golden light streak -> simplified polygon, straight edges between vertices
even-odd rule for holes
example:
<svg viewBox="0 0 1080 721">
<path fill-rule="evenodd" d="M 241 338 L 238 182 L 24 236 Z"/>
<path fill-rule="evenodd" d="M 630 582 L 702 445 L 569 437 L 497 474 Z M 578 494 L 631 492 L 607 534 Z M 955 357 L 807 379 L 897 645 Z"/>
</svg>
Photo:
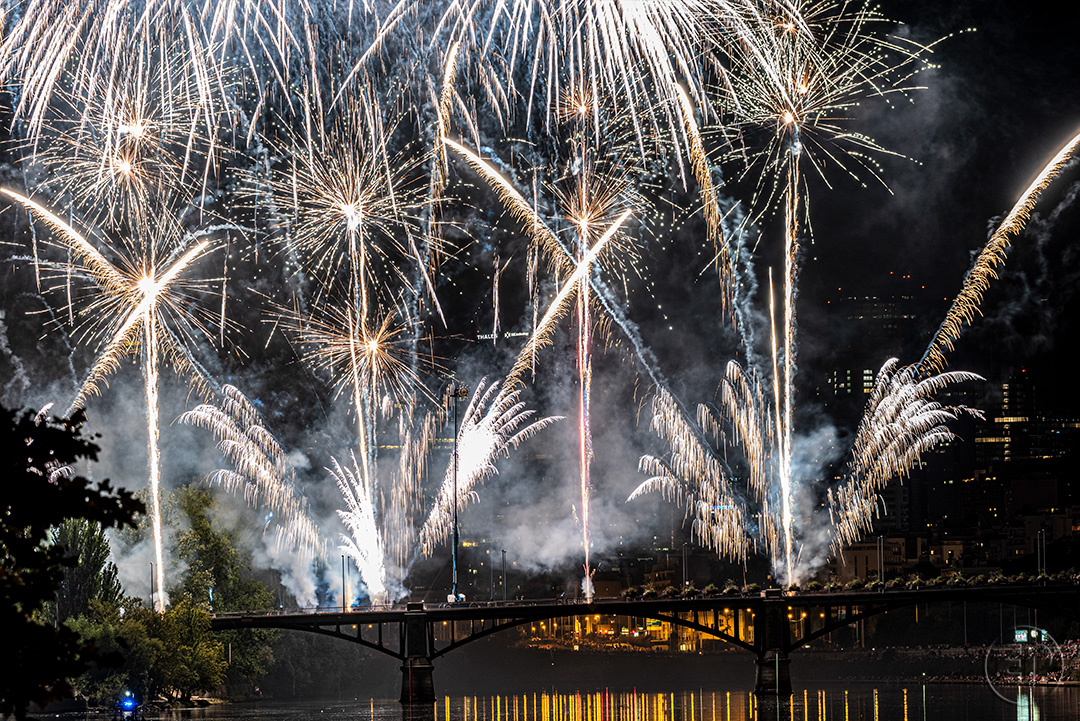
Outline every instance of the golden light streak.
<svg viewBox="0 0 1080 721">
<path fill-rule="evenodd" d="M 561 276 L 573 272 L 571 260 L 563 250 L 557 238 L 540 216 L 511 183 L 475 153 L 459 143 L 444 137 L 441 141 L 466 159 L 473 168 L 493 186 L 501 201 L 507 206 L 512 216 L 524 225 L 527 236 L 540 248 L 544 251 L 547 261 L 553 265 L 557 274 Z"/>
<path fill-rule="evenodd" d="M 569 310 L 568 303 L 581 282 L 590 272 L 592 265 L 609 242 L 618 232 L 622 225 L 632 214 L 632 210 L 625 210 L 590 249 L 578 264 L 572 275 L 565 281 L 559 292 L 549 305 L 547 310 L 523 349 L 519 353 L 514 365 L 507 377 L 507 385 L 524 383 L 523 377 L 531 366 L 533 354 L 551 342 L 551 336 L 556 324 Z"/>
<path fill-rule="evenodd" d="M 954 349 L 954 344 L 966 326 L 970 325 L 979 309 L 984 294 L 993 279 L 997 278 L 998 267 L 1004 265 L 1010 245 L 1010 236 L 1017 235 L 1024 227 L 1041 193 L 1061 171 L 1080 145 L 1080 133 L 1065 144 L 1029 185 L 1006 217 L 999 225 L 978 255 L 966 278 L 963 286 L 927 349 L 919 365 L 924 372 L 940 372 L 947 364 L 946 355 Z"/>
</svg>

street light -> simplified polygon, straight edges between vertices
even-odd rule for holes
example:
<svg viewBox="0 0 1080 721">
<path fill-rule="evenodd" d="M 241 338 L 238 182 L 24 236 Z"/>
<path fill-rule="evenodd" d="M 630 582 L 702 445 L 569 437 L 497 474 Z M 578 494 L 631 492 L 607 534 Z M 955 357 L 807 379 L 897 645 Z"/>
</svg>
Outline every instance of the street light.
<svg viewBox="0 0 1080 721">
<path fill-rule="evenodd" d="M 452 563 L 452 593 L 449 602 L 457 602 L 464 600 L 458 589 L 458 551 L 459 541 L 458 518 L 458 429 L 459 422 L 458 418 L 457 399 L 467 397 L 468 387 L 452 379 L 446 388 L 446 395 L 452 402 L 454 414 L 454 432 L 452 488 L 453 500 L 453 540 Z"/>
<path fill-rule="evenodd" d="M 878 579 L 879 583 L 884 584 L 884 549 L 885 551 L 884 537 L 880 535 L 878 537 Z M 880 589 L 884 590 L 883 584 Z"/>
</svg>

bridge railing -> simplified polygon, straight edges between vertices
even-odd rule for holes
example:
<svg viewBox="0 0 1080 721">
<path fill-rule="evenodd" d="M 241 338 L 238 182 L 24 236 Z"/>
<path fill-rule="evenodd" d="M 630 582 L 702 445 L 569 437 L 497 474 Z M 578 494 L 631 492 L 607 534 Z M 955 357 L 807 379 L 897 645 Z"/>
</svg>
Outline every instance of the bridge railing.
<svg viewBox="0 0 1080 721">
<path fill-rule="evenodd" d="M 850 601 L 856 598 L 878 598 L 919 593 L 929 601 L 939 594 L 960 590 L 1007 591 L 1073 589 L 1077 587 L 1076 579 L 1048 583 L 1040 579 L 1034 583 L 1021 584 L 1005 583 L 968 584 L 961 586 L 940 585 L 918 588 L 868 588 L 833 590 L 807 590 L 766 589 L 762 591 L 727 593 L 707 595 L 700 593 L 690 596 L 619 596 L 595 597 L 589 601 L 582 597 L 566 597 L 496 600 L 480 600 L 455 603 L 423 601 L 423 608 L 427 610 L 442 609 L 527 608 L 539 606 L 603 606 L 613 604 L 706 600 L 738 602 L 743 600 L 766 598 L 786 598 L 803 602 L 820 601 L 825 604 L 840 598 Z M 345 609 L 338 605 L 331 606 L 266 609 L 245 611 L 214 611 L 214 617 L 261 616 L 308 614 L 313 615 L 351 613 L 406 612 L 409 602 L 396 603 L 353 605 Z"/>
</svg>

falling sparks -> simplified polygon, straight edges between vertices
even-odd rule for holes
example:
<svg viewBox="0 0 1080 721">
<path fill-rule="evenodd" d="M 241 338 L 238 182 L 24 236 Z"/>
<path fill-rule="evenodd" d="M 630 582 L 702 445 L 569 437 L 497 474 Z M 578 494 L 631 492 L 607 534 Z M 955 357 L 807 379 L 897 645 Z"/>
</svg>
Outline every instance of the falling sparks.
<svg viewBox="0 0 1080 721">
<path fill-rule="evenodd" d="M 280 547 L 309 560 L 317 555 L 323 547 L 319 527 L 311 516 L 307 500 L 299 491 L 294 471 L 289 466 L 286 455 L 276 439 L 267 429 L 260 415 L 250 401 L 235 387 L 227 385 L 222 389 L 221 405 L 203 404 L 181 415 L 179 422 L 206 428 L 214 433 L 221 453 L 235 470 L 219 469 L 208 476 L 212 482 L 221 484 L 227 491 L 241 495 L 251 505 L 270 509 L 277 520 L 277 542 Z"/>
<path fill-rule="evenodd" d="M 521 389 L 511 389 L 496 382 L 480 381 L 463 416 L 455 443 L 458 460 L 456 483 L 452 466 L 448 468 L 434 504 L 420 533 L 419 546 L 425 554 L 431 555 L 439 543 L 446 539 L 452 529 L 454 505 L 460 510 L 468 506 L 478 485 L 497 472 L 495 462 L 498 456 L 508 454 L 510 450 L 559 420 L 559 416 L 532 420 L 535 411 L 528 410 L 520 399 Z M 456 500 L 453 490 L 457 486 Z"/>
<path fill-rule="evenodd" d="M 592 595 L 593 476 L 605 451 L 592 434 L 602 423 L 593 395 L 605 380 L 596 347 L 626 341 L 653 383 L 650 425 L 669 452 L 640 458 L 646 478 L 629 497 L 655 493 L 684 505 L 696 541 L 736 562 L 764 552 L 782 579 L 797 582 L 806 543 L 797 510 L 811 495 L 830 515 L 828 538 L 833 551 L 869 532 L 884 483 L 904 476 L 926 451 L 952 438 L 947 425 L 972 409 L 939 405 L 934 395 L 975 375 L 940 372 L 1043 189 L 1077 153 L 1078 135 L 1039 174 L 984 248 L 921 362 L 912 368 L 891 360 L 879 371 L 841 482 L 818 486 L 797 466 L 798 288 L 802 252 L 812 240 L 807 176 L 829 183 L 834 172 L 882 180 L 876 158 L 893 153 L 853 127 L 860 102 L 904 97 L 932 49 L 879 31 L 886 21 L 869 5 L 831 0 L 763 3 L 752 0 L 476 0 L 349 3 L 329 19 L 307 0 L 167 0 L 144 7 L 111 0 L 26 0 L 8 14 L 0 47 L 0 79 L 9 88 L 26 192 L 0 191 L 51 229 L 42 253 L 33 238 L 33 268 L 66 312 L 75 340 L 95 353 L 71 410 L 99 395 L 129 356 L 137 358 L 144 382 L 158 610 L 164 609 L 166 582 L 161 523 L 160 388 L 163 365 L 190 381 L 198 393 L 217 386 L 195 359 L 196 346 L 225 346 L 232 269 L 251 261 L 246 244 L 266 237 L 280 255 L 289 295 L 259 286 L 267 259 L 254 252 L 256 296 L 269 297 L 268 323 L 285 336 L 311 378 L 341 401 L 343 449 L 324 463 L 341 496 L 341 548 L 355 564 L 373 602 L 397 599 L 417 552 L 432 554 L 450 533 L 452 511 L 472 504 L 476 488 L 496 472 L 496 460 L 556 421 L 525 409 L 524 395 L 552 355 L 575 409 L 577 489 L 567 502 L 579 523 L 586 598 Z M 640 256 L 662 203 L 679 204 L 690 197 L 686 215 L 699 217 L 719 279 L 720 307 L 743 335 L 745 362 L 724 364 L 718 403 L 688 412 L 665 383 L 629 314 L 628 275 L 650 273 Z M 234 386 L 224 386 L 220 405 L 201 404 L 180 420 L 211 430 L 230 470 L 217 470 L 210 479 L 275 514 L 279 545 L 306 560 L 326 546 L 283 450 L 249 400 Z M 461 332 L 444 316 L 442 295 L 478 257 L 491 258 L 492 337 L 525 337 L 520 349 L 499 340 L 507 368 L 484 369 L 502 381 L 478 384 L 454 443 L 454 457 L 436 490 L 423 487 L 448 418 L 437 389 L 460 371 L 434 347 Z M 744 213 L 784 259 L 769 276 L 770 353 L 754 347 L 741 271 L 754 251 L 740 240 L 724 179 L 750 180 Z M 499 207 L 512 217 L 527 253 L 500 247 Z M 528 306 L 517 320 L 507 308 L 523 261 Z M 208 256 L 222 247 L 219 277 L 207 278 Z M 218 242 L 223 229 L 244 239 Z M 221 295 L 216 315 L 204 302 Z"/>
<path fill-rule="evenodd" d="M 855 437 L 844 483 L 829 494 L 829 508 L 833 521 L 833 552 L 857 540 L 870 531 L 878 491 L 891 479 L 905 476 L 926 452 L 955 438 L 946 425 L 963 413 L 982 418 L 982 413 L 965 406 L 944 406 L 933 399 L 933 394 L 950 384 L 983 379 L 974 373 L 952 372 L 921 377 L 917 366 L 900 367 L 896 358 L 886 362 L 879 372 Z"/>
<path fill-rule="evenodd" d="M 96 357 L 67 413 L 84 406 L 91 396 L 101 394 L 101 388 L 127 355 L 138 355 L 143 369 L 146 403 L 149 467 L 150 513 L 155 549 L 157 595 L 156 608 L 164 611 L 164 554 L 161 522 L 158 388 L 160 361 L 165 357 L 181 376 L 187 376 L 199 387 L 205 387 L 206 378 L 188 348 L 194 336 L 211 337 L 198 312 L 198 306 L 190 303 L 189 293 L 206 282 L 187 280 L 191 270 L 215 245 L 187 234 L 177 237 L 158 229 L 159 234 L 147 241 L 125 242 L 122 246 L 131 253 L 115 263 L 74 228 L 31 199 L 5 188 L 0 191 L 55 229 L 54 242 L 71 253 L 73 268 L 91 280 L 92 289 L 85 306 L 80 311 L 74 337 L 82 338 L 96 350 Z M 69 279 L 67 264 L 57 264 L 58 278 Z"/>
</svg>

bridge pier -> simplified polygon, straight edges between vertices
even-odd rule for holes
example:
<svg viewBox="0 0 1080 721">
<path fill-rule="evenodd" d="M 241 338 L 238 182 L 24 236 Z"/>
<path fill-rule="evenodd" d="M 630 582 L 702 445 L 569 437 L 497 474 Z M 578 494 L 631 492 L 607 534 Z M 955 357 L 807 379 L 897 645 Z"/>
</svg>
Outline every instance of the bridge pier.
<svg viewBox="0 0 1080 721">
<path fill-rule="evenodd" d="M 787 653 L 790 643 L 790 615 L 785 599 L 767 599 L 754 618 L 755 628 L 755 644 L 758 649 L 755 690 L 756 695 L 773 695 L 779 697 L 787 697 L 792 691 L 790 672 L 790 660 Z"/>
<path fill-rule="evenodd" d="M 402 675 L 402 682 L 400 702 L 406 705 L 426 703 L 434 703 L 435 695 L 433 680 L 433 671 L 434 667 L 430 660 L 424 656 L 408 657 L 401 667 Z"/>
<path fill-rule="evenodd" d="M 433 654 L 431 629 L 422 603 L 408 603 L 402 628 L 403 637 L 401 647 L 405 657 L 402 667 L 402 680 L 400 703 L 407 704 L 433 703 L 435 699 L 433 679 L 433 666 L 431 659 Z"/>
<path fill-rule="evenodd" d="M 775 649 L 756 659 L 756 671 L 755 692 L 758 696 L 769 695 L 785 698 L 792 693 L 792 688 L 790 674 L 790 659 Z"/>
</svg>

